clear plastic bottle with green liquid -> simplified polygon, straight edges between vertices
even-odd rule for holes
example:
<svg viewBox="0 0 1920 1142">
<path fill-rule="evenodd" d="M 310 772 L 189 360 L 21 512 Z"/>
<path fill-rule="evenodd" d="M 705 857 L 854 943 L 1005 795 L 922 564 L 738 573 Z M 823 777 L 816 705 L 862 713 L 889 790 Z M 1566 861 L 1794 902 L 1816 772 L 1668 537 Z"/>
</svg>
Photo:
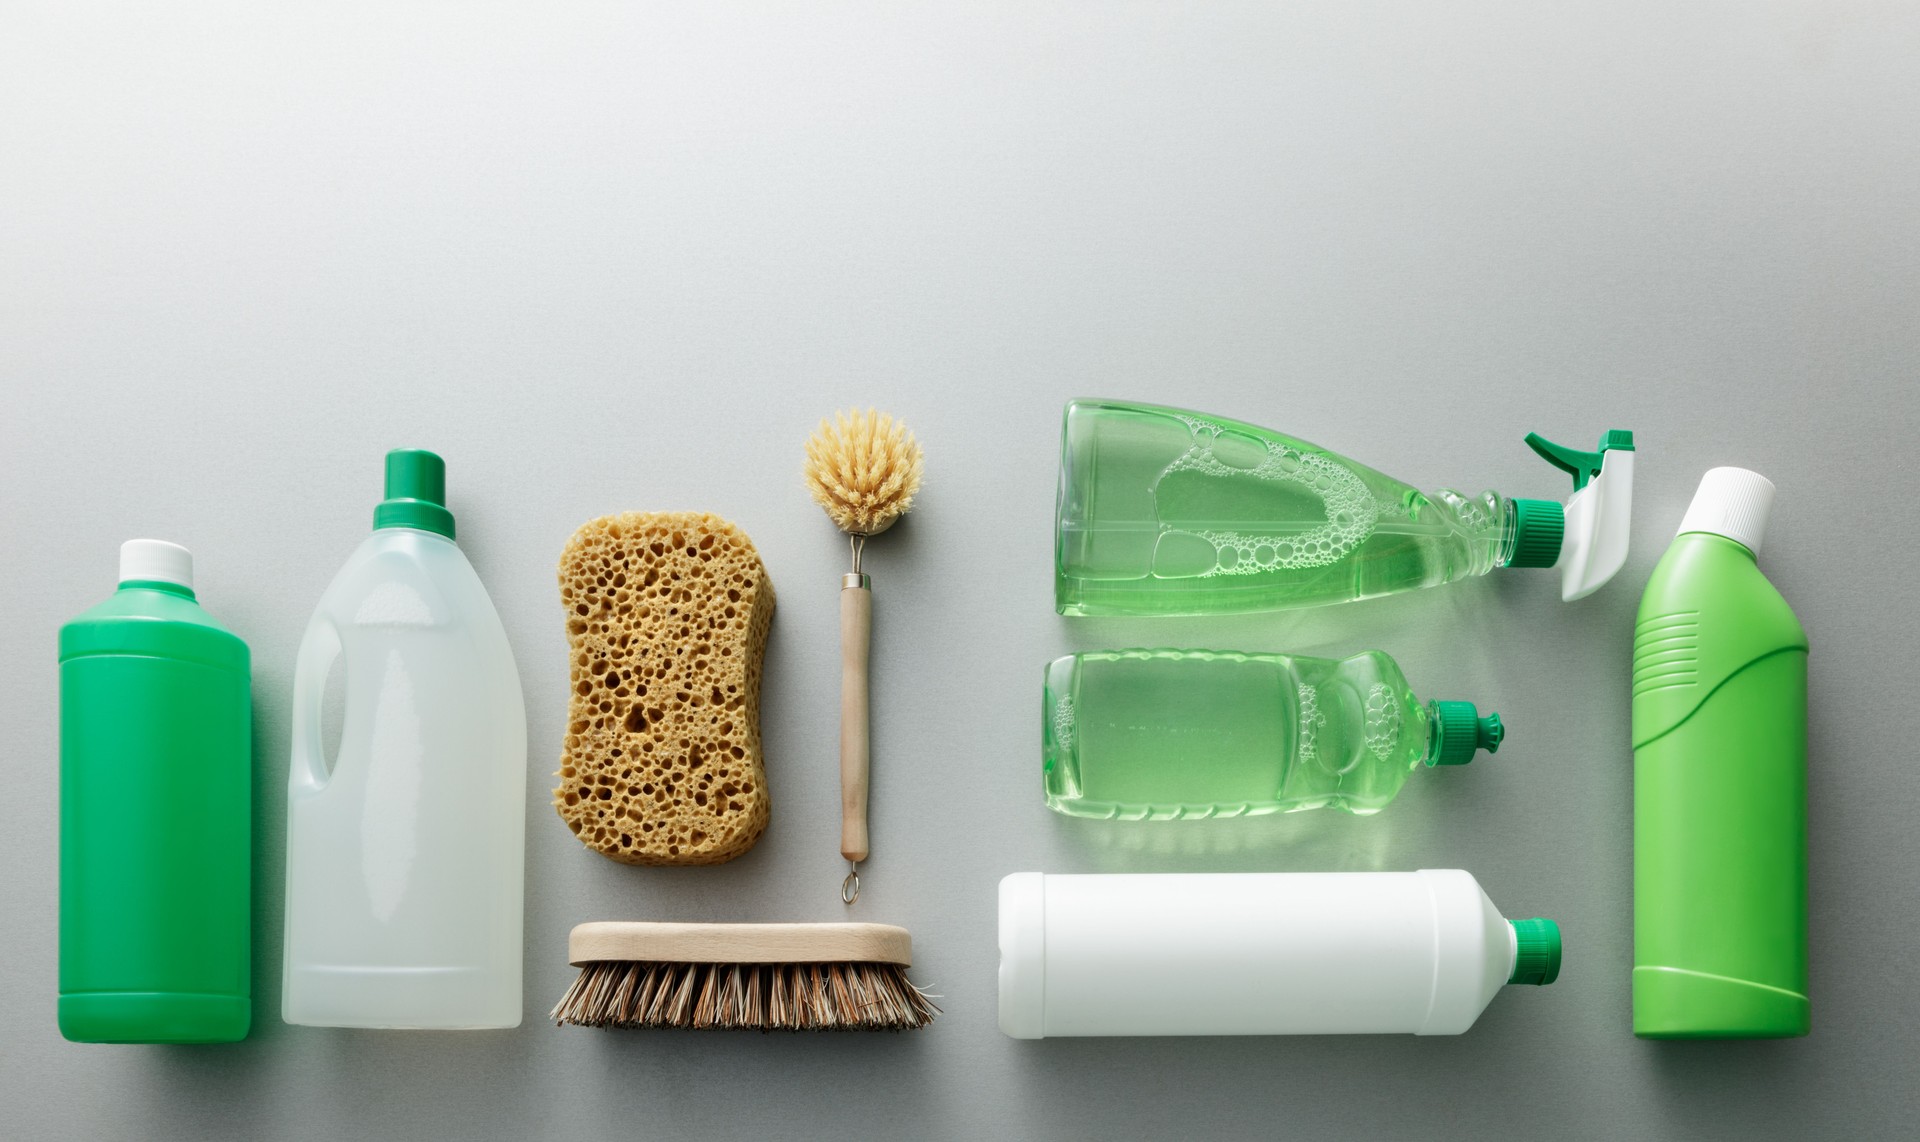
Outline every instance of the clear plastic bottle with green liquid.
<svg viewBox="0 0 1920 1142">
<path fill-rule="evenodd" d="M 1077 817 L 1131 819 L 1232 817 L 1332 807 L 1363 815 L 1376 813 L 1398 794 L 1412 771 L 1423 766 L 1465 764 L 1480 750 L 1496 752 L 1506 732 L 1497 713 L 1481 717 L 1469 701 L 1419 701 L 1396 663 L 1382 652 L 1368 652 L 1340 661 L 1302 656 L 1185 650 L 1142 650 L 1081 653 L 1058 658 L 1046 670 L 1043 707 L 1044 780 L 1048 806 Z"/>
<path fill-rule="evenodd" d="M 1067 615 L 1193 615 L 1246 612 L 1339 603 L 1431 586 L 1507 567 L 1558 568 L 1564 600 L 1575 600 L 1597 589 L 1616 573 L 1627 556 L 1634 454 L 1631 432 L 1605 432 L 1593 453 L 1569 449 L 1530 434 L 1526 441 L 1546 460 L 1572 475 L 1575 493 L 1565 503 L 1485 493 L 1475 499 L 1446 489 L 1429 494 L 1311 443 L 1238 421 L 1171 408 L 1114 401 L 1074 400 L 1065 411 L 1056 533 L 1056 608 Z"/>
</svg>

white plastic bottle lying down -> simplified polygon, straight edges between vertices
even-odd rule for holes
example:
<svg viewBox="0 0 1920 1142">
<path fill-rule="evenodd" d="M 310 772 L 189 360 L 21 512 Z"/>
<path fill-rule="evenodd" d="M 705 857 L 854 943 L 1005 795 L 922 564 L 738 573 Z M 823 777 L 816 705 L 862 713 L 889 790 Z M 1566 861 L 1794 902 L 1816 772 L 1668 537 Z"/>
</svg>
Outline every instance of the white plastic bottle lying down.
<svg viewBox="0 0 1920 1142">
<path fill-rule="evenodd" d="M 1559 927 L 1548 919 L 1505 920 L 1467 871 L 1425 870 L 1417 872 L 1347 873 L 1095 875 L 1012 874 L 999 887 L 999 1025 L 1011 1037 L 1376 1033 L 1458 1034 L 1467 1030 L 1505 984 L 1551 984 L 1559 972 L 1561 949 Z"/>
</svg>

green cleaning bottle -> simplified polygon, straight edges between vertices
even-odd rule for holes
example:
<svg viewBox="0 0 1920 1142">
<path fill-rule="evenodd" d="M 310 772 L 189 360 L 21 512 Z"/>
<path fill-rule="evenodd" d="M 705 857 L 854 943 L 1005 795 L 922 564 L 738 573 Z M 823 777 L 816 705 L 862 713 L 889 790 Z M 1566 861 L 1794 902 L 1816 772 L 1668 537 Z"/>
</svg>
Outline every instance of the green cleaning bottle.
<svg viewBox="0 0 1920 1142">
<path fill-rule="evenodd" d="M 62 627 L 59 637 L 61 786 L 59 991 L 58 1022 L 63 1036 L 77 1042 L 211 1043 L 243 1039 L 250 1026 L 250 868 L 251 762 L 250 660 L 247 646 L 197 605 L 190 554 L 183 547 L 154 540 L 131 540 L 121 547 L 120 586 L 114 595 Z"/>
<path fill-rule="evenodd" d="M 1527 444 L 1573 477 L 1574 493 L 1568 501 L 1512 499 L 1488 491 L 1475 500 L 1446 489 L 1430 495 L 1314 444 L 1238 421 L 1169 408 L 1112 401 L 1075 400 L 1065 410 L 1056 528 L 1056 608 L 1066 615 L 1191 615 L 1244 612 L 1339 603 L 1431 586 L 1505 567 L 1559 569 L 1563 600 L 1579 599 L 1602 585 L 1623 565 L 1627 552 L 1634 454 L 1631 432 L 1607 431 L 1594 452 L 1571 450 L 1530 434 Z"/>
<path fill-rule="evenodd" d="M 1716 468 L 1706 473 L 1673 543 L 1654 571 L 1637 614 L 1633 669 L 1635 953 L 1632 983 L 1634 1032 L 1647 1038 L 1752 1038 L 1801 1036 L 1809 1032 L 1806 774 L 1808 638 L 1794 614 L 1755 564 L 1775 492 L 1769 480 L 1739 468 Z"/>
<path fill-rule="evenodd" d="M 1095 818 L 1150 819 L 1228 817 L 1333 807 L 1368 816 L 1392 801 L 1416 767 L 1470 763 L 1478 750 L 1497 751 L 1505 731 L 1497 713 L 1481 718 L 1471 702 L 1416 700 L 1396 662 L 1377 650 L 1339 661 L 1301 656 L 1186 650 L 1124 650 L 1075 654 L 1056 659 L 1046 670 L 1043 709 L 1044 782 L 1048 806 L 1066 815 Z"/>
</svg>

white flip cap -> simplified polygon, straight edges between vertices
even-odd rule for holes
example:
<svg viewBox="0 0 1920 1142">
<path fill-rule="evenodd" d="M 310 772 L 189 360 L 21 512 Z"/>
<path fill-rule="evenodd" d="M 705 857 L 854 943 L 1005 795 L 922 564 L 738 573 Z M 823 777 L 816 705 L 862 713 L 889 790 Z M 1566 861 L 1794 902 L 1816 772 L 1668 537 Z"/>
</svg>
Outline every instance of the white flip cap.
<svg viewBox="0 0 1920 1142">
<path fill-rule="evenodd" d="M 1737 467 L 1717 467 L 1706 472 L 1678 529 L 1678 533 L 1701 532 L 1721 535 L 1741 544 L 1758 555 L 1775 495 L 1775 486 L 1761 474 Z"/>
<path fill-rule="evenodd" d="M 151 539 L 135 539 L 124 542 L 120 550 L 119 579 L 123 582 L 134 580 L 160 581 L 177 584 L 191 590 L 193 586 L 192 557 L 188 549 L 173 543 Z"/>
</svg>

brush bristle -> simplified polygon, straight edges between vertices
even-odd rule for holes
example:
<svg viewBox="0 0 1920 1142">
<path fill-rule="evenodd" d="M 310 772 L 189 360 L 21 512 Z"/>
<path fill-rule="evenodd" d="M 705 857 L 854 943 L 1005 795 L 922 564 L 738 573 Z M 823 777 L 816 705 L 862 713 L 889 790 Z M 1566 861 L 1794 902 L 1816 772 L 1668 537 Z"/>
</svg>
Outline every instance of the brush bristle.
<svg viewBox="0 0 1920 1142">
<path fill-rule="evenodd" d="M 927 1026 L 940 1009 L 906 977 L 905 970 L 896 964 L 856 962 L 784 964 L 605 961 L 585 964 L 573 985 L 550 1014 L 557 1024 L 613 1028 L 751 1029 L 809 1031 L 848 1030 L 908 1030 Z"/>
<path fill-rule="evenodd" d="M 868 410 L 836 413 L 832 423 L 823 420 L 806 445 L 805 475 L 811 495 L 840 529 L 854 535 L 869 536 L 885 530 L 909 509 L 921 482 L 923 454 L 911 431 L 888 415 Z"/>
</svg>

